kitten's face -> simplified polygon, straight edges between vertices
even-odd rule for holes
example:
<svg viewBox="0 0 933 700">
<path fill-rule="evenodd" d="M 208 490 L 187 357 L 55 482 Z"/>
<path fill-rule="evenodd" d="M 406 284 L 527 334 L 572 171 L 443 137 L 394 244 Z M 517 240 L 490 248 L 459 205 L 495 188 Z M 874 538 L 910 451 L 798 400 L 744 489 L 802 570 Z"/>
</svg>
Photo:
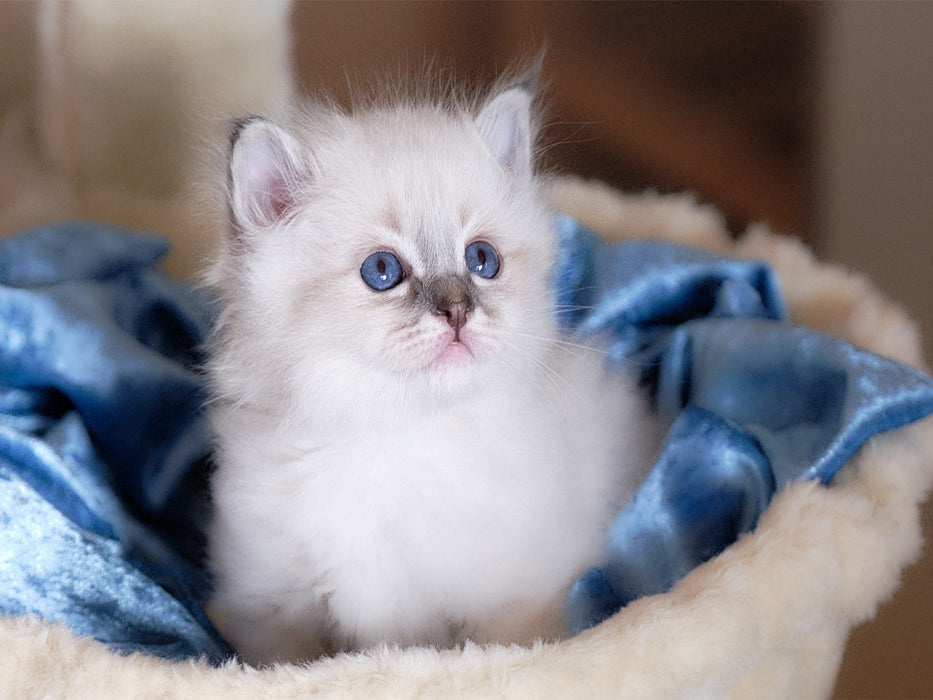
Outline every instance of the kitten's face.
<svg viewBox="0 0 933 700">
<path fill-rule="evenodd" d="M 461 392 L 484 382 L 514 380 L 535 371 L 552 334 L 550 283 L 554 243 L 547 214 L 539 202 L 530 165 L 530 133 L 526 101 L 515 95 L 492 101 L 475 121 L 432 110 L 400 109 L 333 121 L 317 134 L 286 134 L 266 122 L 247 124 L 234 149 L 232 165 L 232 209 L 241 229 L 238 251 L 223 265 L 237 333 L 254 338 L 288 390 L 318 395 L 348 391 L 372 391 L 376 400 L 385 395 Z M 237 156 L 259 158 L 248 149 L 259 147 L 272 156 L 272 173 L 262 171 L 265 162 L 237 163 Z"/>
</svg>

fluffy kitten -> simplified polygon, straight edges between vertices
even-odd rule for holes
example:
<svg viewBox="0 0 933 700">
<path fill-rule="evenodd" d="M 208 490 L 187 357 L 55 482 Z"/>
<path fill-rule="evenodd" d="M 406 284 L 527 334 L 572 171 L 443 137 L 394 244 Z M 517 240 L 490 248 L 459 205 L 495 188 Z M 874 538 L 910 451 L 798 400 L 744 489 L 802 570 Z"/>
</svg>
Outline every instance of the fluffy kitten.
<svg viewBox="0 0 933 700">
<path fill-rule="evenodd" d="M 649 466 L 653 430 L 636 391 L 622 377 L 606 375 L 599 352 L 562 341 L 556 327 L 551 286 L 557 240 L 533 170 L 533 96 L 524 87 L 508 87 L 476 106 L 417 98 L 367 106 L 349 114 L 332 107 L 312 106 L 285 127 L 257 117 L 241 123 L 234 135 L 227 178 L 232 226 L 212 274 L 226 304 L 212 350 L 213 421 L 219 440 L 209 554 L 217 585 L 211 612 L 221 630 L 248 661 L 295 660 L 387 642 L 448 645 L 465 640 L 525 643 L 562 634 L 564 596 L 584 568 L 599 563 L 602 535 L 609 519 L 633 491 Z"/>
</svg>

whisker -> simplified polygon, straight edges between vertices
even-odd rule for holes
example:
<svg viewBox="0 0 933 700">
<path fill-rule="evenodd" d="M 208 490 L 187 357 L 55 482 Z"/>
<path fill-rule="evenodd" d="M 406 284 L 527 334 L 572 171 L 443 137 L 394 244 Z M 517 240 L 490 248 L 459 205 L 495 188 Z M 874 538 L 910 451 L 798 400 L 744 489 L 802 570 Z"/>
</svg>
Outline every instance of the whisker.
<svg viewBox="0 0 933 700">
<path fill-rule="evenodd" d="M 522 348 L 517 344 L 507 340 L 502 343 L 510 350 L 520 354 L 531 360 L 534 367 L 541 371 L 541 376 L 548 381 L 559 397 L 565 397 L 567 389 L 579 398 L 579 389 L 563 375 L 540 358 Z M 559 406 L 562 410 L 566 410 L 566 406 Z M 541 339 L 544 340 L 553 340 L 551 339 Z"/>
<path fill-rule="evenodd" d="M 594 345 L 574 341 L 565 337 L 552 337 L 517 331 L 513 331 L 513 334 L 520 337 L 537 341 L 550 345 L 570 353 L 577 351 L 583 351 L 604 356 L 608 355 L 607 351 Z"/>
<path fill-rule="evenodd" d="M 553 370 L 543 366 L 544 371 L 528 371 L 528 367 L 519 367 L 514 363 L 507 359 L 503 362 L 508 369 L 520 377 L 524 375 L 529 377 L 536 385 L 542 396 L 547 402 L 560 415 L 568 414 L 567 401 L 567 390 L 561 383 L 571 386 L 564 377 L 554 376 Z M 536 361 L 535 369 L 542 370 Z"/>
<path fill-rule="evenodd" d="M 517 331 L 513 331 L 514 335 L 520 337 L 544 343 L 571 355 L 578 352 L 589 353 L 604 358 L 615 357 L 608 347 L 598 342 L 587 342 L 583 340 L 575 340 L 566 336 L 552 337 Z M 622 364 L 635 368 L 644 368 L 657 366 L 660 360 L 644 360 L 629 356 L 624 356 L 616 360 Z"/>
</svg>

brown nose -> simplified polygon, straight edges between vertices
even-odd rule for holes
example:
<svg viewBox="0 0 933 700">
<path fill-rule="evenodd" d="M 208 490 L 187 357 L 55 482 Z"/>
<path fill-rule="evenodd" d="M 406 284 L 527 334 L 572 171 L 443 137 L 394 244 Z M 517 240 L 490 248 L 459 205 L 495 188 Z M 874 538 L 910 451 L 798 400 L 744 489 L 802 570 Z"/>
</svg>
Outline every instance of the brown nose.
<svg viewBox="0 0 933 700">
<path fill-rule="evenodd" d="M 437 306 L 437 313 L 444 315 L 450 326 L 454 329 L 456 338 L 459 339 L 459 335 L 460 331 L 466 322 L 468 313 L 471 309 L 467 299 L 458 299 L 442 300 Z"/>
<path fill-rule="evenodd" d="M 473 310 L 473 302 L 467 284 L 463 281 L 456 277 L 449 277 L 438 280 L 426 290 L 434 308 L 434 313 L 445 316 L 446 320 L 455 331 L 455 339 L 459 340 L 459 333 L 467 321 L 469 313 Z"/>
</svg>

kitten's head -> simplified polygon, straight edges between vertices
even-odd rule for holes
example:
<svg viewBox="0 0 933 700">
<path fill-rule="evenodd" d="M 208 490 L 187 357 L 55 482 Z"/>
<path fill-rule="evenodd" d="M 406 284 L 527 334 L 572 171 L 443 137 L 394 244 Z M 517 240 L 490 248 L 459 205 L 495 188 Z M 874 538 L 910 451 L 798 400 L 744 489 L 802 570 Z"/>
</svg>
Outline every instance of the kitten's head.
<svg viewBox="0 0 933 700">
<path fill-rule="evenodd" d="M 221 390 L 241 394 L 240 400 L 288 398 L 318 406 L 367 391 L 376 402 L 426 394 L 443 397 L 536 371 L 553 333 L 550 284 L 555 242 L 548 215 L 539 198 L 533 167 L 534 122 L 531 93 L 521 86 L 497 92 L 476 109 L 416 101 L 371 107 L 348 115 L 334 108 L 310 110 L 287 128 L 259 118 L 242 121 L 235 132 L 229 163 L 228 203 L 233 227 L 213 274 L 227 303 L 215 366 Z"/>
</svg>

